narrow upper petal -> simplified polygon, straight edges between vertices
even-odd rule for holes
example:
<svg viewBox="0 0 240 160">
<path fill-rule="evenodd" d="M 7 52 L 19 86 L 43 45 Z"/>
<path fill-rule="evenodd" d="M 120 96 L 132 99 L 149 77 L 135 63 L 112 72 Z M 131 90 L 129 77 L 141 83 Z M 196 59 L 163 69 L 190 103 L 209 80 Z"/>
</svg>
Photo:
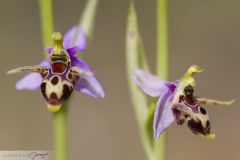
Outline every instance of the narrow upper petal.
<svg viewBox="0 0 240 160">
<path fill-rule="evenodd" d="M 39 89 L 40 85 L 41 85 L 42 79 L 41 75 L 38 73 L 29 73 L 21 79 L 16 83 L 16 89 L 21 90 L 34 90 Z M 49 67 L 50 66 L 48 60 L 45 60 L 43 61 L 38 65 L 43 66 Z"/>
<path fill-rule="evenodd" d="M 67 50 L 74 47 L 75 48 L 74 52 L 70 53 L 73 55 L 77 53 L 78 52 L 82 52 L 86 50 L 86 36 L 84 32 L 80 26 L 78 25 L 77 25 L 73 27 L 65 34 L 63 42 L 64 49 Z"/>
<path fill-rule="evenodd" d="M 161 95 L 164 91 L 170 87 L 170 88 L 174 90 L 176 88 L 176 84 L 174 83 L 169 83 L 165 81 L 160 79 L 160 78 L 142 70 L 138 69 L 133 72 L 132 77 L 133 81 L 147 94 L 153 97 L 157 97 Z"/>
<path fill-rule="evenodd" d="M 161 133 L 168 127 L 169 127 L 174 120 L 174 116 L 170 105 L 171 105 L 173 97 L 173 92 L 172 92 L 169 90 L 165 90 L 160 97 L 157 103 L 157 104 L 154 117 L 154 122 L 153 126 L 154 132 L 154 136 L 156 139 L 159 138 Z"/>
<path fill-rule="evenodd" d="M 76 85 L 75 84 L 75 89 L 80 92 L 87 94 L 94 97 L 104 97 L 105 95 L 103 88 L 99 81 L 97 79 L 95 75 L 89 66 L 82 60 L 78 58 L 74 57 L 72 57 L 72 62 L 73 66 L 76 66 L 83 70 L 84 70 L 89 73 L 91 73 L 87 76 L 81 76 L 80 74 L 80 77 Z"/>
</svg>

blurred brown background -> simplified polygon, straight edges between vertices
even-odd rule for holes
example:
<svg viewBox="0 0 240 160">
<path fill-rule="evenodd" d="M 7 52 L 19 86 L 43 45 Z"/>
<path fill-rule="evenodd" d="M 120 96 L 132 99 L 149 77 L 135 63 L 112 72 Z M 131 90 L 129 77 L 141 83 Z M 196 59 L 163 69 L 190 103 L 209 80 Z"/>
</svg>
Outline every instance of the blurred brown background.
<svg viewBox="0 0 240 160">
<path fill-rule="evenodd" d="M 240 111 L 239 103 L 240 54 L 240 0 L 200 0 L 196 1 L 182 0 L 170 0 L 169 6 L 170 46 L 170 80 L 178 79 L 190 65 L 197 64 L 206 70 L 197 76 L 197 93 L 202 96 L 227 100 L 235 97 L 236 103 L 232 106 L 227 108 L 221 107 L 208 107 L 211 117 L 212 129 L 217 135 L 217 140 L 209 142 L 204 140 L 200 137 L 194 135 L 185 127 L 179 127 L 175 125 L 168 129 L 168 160 L 240 160 L 240 133 L 239 117 Z M 141 144 L 132 106 L 129 98 L 125 70 L 125 37 L 126 17 L 130 0 L 100 0 L 96 22 L 94 37 L 86 59 L 98 76 L 105 88 L 107 95 L 105 99 L 96 99 L 80 94 L 75 94 L 69 110 L 69 154 L 70 160 L 82 159 L 89 160 L 146 160 Z M 2 0 L 0 7 L 0 23 L 1 65 L 0 69 L 1 89 L 0 95 L 1 99 L 0 122 L 1 129 L 0 134 L 0 150 L 52 150 L 52 134 L 51 113 L 48 113 L 40 92 L 16 91 L 14 86 L 16 81 L 24 74 L 6 76 L 5 71 L 15 67 L 36 64 L 43 59 L 40 54 L 42 47 L 37 0 Z M 136 4 L 141 32 L 143 36 L 147 54 L 153 68 L 154 67 L 156 47 L 155 40 L 155 1 L 136 0 Z M 71 26 L 77 23 L 80 14 L 86 1 L 82 0 L 54 0 L 55 26 L 58 31 L 64 32 Z"/>
</svg>

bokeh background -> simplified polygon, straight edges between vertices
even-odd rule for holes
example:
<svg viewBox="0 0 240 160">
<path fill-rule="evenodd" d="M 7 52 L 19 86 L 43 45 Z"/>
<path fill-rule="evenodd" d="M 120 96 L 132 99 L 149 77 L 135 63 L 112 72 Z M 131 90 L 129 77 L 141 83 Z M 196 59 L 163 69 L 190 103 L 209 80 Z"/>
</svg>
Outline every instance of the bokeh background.
<svg viewBox="0 0 240 160">
<path fill-rule="evenodd" d="M 230 107 L 207 107 L 211 117 L 212 129 L 217 135 L 217 139 L 210 142 L 204 140 L 200 137 L 194 135 L 185 127 L 180 127 L 174 124 L 167 130 L 168 138 L 168 160 L 240 160 L 240 129 L 239 120 L 240 106 L 239 99 L 240 37 L 240 0 L 200 0 L 196 1 L 182 0 L 169 0 L 170 68 L 170 80 L 178 79 L 190 65 L 197 64 L 206 70 L 197 76 L 197 94 L 202 96 L 227 100 L 235 98 L 235 104 Z M 89 47 L 85 60 L 90 64 L 105 87 L 107 95 L 105 99 L 96 99 L 76 93 L 69 108 L 69 119 L 68 123 L 69 135 L 69 160 L 83 159 L 88 160 L 147 160 L 139 139 L 138 129 L 127 87 L 125 68 L 125 44 L 126 18 L 129 4 L 129 0 L 100 0 L 97 15 L 93 40 Z M 1 0 L 0 11 L 0 44 L 1 48 L 0 61 L 1 102 L 0 117 L 0 150 L 52 150 L 52 115 L 47 110 L 40 92 L 15 91 L 15 83 L 23 74 L 8 76 L 4 73 L 9 69 L 20 66 L 36 64 L 43 59 L 41 55 L 42 49 L 40 26 L 37 0 Z M 136 0 L 136 5 L 139 18 L 140 29 L 143 37 L 147 55 L 153 69 L 155 65 L 156 40 L 155 1 Z M 87 0 L 54 0 L 55 27 L 57 31 L 65 32 L 68 28 L 77 23 L 81 12 Z"/>
</svg>

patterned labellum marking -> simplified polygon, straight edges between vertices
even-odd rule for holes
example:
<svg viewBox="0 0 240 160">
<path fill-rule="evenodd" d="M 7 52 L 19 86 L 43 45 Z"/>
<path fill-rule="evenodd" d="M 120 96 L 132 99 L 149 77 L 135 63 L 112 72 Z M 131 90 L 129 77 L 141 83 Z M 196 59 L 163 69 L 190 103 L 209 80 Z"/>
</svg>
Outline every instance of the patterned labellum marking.
<svg viewBox="0 0 240 160">
<path fill-rule="evenodd" d="M 72 71 L 68 72 L 66 76 L 67 78 L 67 80 L 72 81 L 73 81 L 73 76 L 71 72 Z"/>
<path fill-rule="evenodd" d="M 69 75 L 70 70 L 66 70 L 65 72 L 61 74 L 57 74 L 53 72 L 51 68 L 50 67 L 48 76 L 44 78 L 42 83 L 41 85 L 41 89 L 43 96 L 47 102 L 49 104 L 53 106 L 57 105 L 61 105 L 62 103 L 68 99 L 71 94 L 73 90 L 73 88 L 74 82 L 68 79 L 67 76 L 68 75 Z"/>
<path fill-rule="evenodd" d="M 49 71 L 50 70 L 47 69 L 43 70 L 42 74 L 41 74 L 43 78 L 43 79 L 47 77 L 49 73 Z"/>
<path fill-rule="evenodd" d="M 59 81 L 59 77 L 57 76 L 53 76 L 53 78 L 51 78 L 51 83 L 54 85 L 58 84 Z"/>
<path fill-rule="evenodd" d="M 175 119 L 178 125 L 180 125 L 184 124 L 186 118 L 184 113 L 182 113 L 184 112 L 179 109 L 180 105 L 179 107 L 177 103 L 175 106 L 174 104 L 174 108 L 173 106 L 172 110 L 175 117 Z"/>
<path fill-rule="evenodd" d="M 199 107 L 199 112 L 204 115 L 208 114 L 207 113 L 207 112 L 203 107 Z"/>
<path fill-rule="evenodd" d="M 64 84 L 63 87 L 63 92 L 62 90 L 63 93 L 61 97 L 61 99 L 65 100 L 69 97 L 72 92 L 73 89 L 71 85 Z"/>
<path fill-rule="evenodd" d="M 206 110 L 202 106 L 198 104 L 197 100 L 194 98 L 193 94 L 194 88 L 189 85 L 184 88 L 184 95 L 181 95 L 179 98 L 179 103 L 175 104 L 172 108 L 173 114 L 178 125 L 182 125 L 186 120 L 188 125 L 188 126 L 193 133 L 196 134 L 206 135 L 210 134 L 210 124 L 209 117 Z"/>
<path fill-rule="evenodd" d="M 206 122 L 206 126 L 204 127 L 201 121 L 201 120 L 196 121 L 192 119 L 191 118 L 188 122 L 188 126 L 194 134 L 199 134 L 206 135 L 210 134 L 210 123 L 208 119 Z"/>
</svg>

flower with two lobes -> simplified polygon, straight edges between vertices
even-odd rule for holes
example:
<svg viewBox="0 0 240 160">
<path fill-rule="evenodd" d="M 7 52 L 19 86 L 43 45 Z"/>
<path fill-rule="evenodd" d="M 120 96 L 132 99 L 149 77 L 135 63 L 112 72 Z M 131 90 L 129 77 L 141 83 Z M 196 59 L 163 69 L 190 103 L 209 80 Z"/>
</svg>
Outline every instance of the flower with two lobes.
<svg viewBox="0 0 240 160">
<path fill-rule="evenodd" d="M 155 111 L 154 118 L 153 126 L 154 134 L 154 138 L 158 139 L 165 129 L 171 125 L 175 121 L 179 125 L 183 125 L 185 121 L 190 130 L 195 134 L 200 135 L 208 139 L 215 139 L 215 134 L 210 132 L 211 128 L 211 125 L 208 113 L 202 105 L 206 104 L 209 105 L 231 105 L 234 101 L 221 101 L 210 99 L 195 97 L 194 94 L 195 80 L 193 77 L 194 74 L 202 71 L 199 66 L 193 65 L 188 70 L 182 78 L 182 79 L 174 82 L 170 82 L 162 80 L 156 76 L 142 70 L 138 69 L 133 72 L 133 80 L 137 85 L 140 88 L 147 94 L 153 97 L 159 97 Z"/>
<path fill-rule="evenodd" d="M 104 91 L 101 85 L 88 65 L 84 61 L 74 55 L 77 53 L 86 50 L 86 38 L 84 35 L 84 33 L 79 26 L 75 26 L 67 32 L 63 39 L 61 33 L 57 32 L 53 33 L 52 38 L 54 42 L 54 47 L 46 49 L 49 55 L 49 58 L 43 61 L 37 66 L 29 66 L 21 67 L 8 71 L 8 74 L 11 74 L 24 71 L 33 72 L 36 73 L 30 73 L 23 78 L 17 82 L 16 87 L 19 90 L 35 90 L 40 88 L 43 96 L 47 103 L 48 109 L 49 111 L 54 112 L 58 111 L 63 103 L 68 99 L 74 89 L 75 90 L 81 92 L 94 97 L 104 97 Z"/>
</svg>

